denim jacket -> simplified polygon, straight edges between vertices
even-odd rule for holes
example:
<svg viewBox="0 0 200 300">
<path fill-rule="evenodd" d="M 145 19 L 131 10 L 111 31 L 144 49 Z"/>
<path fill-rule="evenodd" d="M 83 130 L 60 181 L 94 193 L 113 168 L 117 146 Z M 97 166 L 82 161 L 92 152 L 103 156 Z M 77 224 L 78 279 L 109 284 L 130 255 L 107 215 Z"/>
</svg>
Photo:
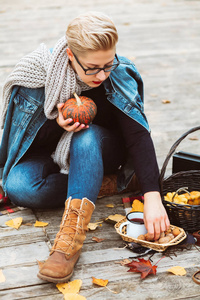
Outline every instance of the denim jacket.
<svg viewBox="0 0 200 300">
<path fill-rule="evenodd" d="M 6 193 L 5 186 L 7 177 L 10 171 L 18 162 L 26 152 L 32 143 L 37 133 L 46 120 L 46 116 L 44 114 L 44 104 L 45 96 L 44 87 L 35 89 L 32 89 L 19 86 L 14 86 L 10 99 L 7 111 L 3 134 L 0 147 L 0 178 L 2 178 L 3 188 Z M 103 83 L 106 91 L 107 99 L 126 114 L 141 124 L 148 130 L 149 130 L 148 122 L 144 113 L 143 102 L 143 84 L 142 79 L 135 66 L 131 61 L 124 57 L 119 56 L 120 65 L 115 70 L 111 72 L 110 76 Z M 118 179 L 118 190 L 122 190 L 126 187 L 134 172 L 128 161 L 126 165 L 122 167 Z"/>
</svg>

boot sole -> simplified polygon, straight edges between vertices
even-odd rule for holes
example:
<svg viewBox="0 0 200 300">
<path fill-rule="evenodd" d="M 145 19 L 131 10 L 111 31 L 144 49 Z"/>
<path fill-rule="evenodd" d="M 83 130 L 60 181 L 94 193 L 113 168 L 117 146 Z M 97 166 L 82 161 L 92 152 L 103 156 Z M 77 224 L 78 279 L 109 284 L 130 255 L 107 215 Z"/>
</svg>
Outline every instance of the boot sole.
<svg viewBox="0 0 200 300">
<path fill-rule="evenodd" d="M 54 283 L 64 283 L 68 281 L 72 276 L 73 274 L 73 270 L 72 273 L 71 273 L 67 276 L 62 278 L 58 278 L 50 277 L 43 275 L 39 273 L 38 272 L 37 277 L 43 280 Z"/>
</svg>

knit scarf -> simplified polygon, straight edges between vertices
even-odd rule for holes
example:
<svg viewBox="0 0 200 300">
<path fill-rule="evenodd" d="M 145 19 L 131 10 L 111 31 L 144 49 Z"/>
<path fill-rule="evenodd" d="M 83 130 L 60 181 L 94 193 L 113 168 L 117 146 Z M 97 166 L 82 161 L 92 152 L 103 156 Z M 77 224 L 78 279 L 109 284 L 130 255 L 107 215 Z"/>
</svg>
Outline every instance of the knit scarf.
<svg viewBox="0 0 200 300">
<path fill-rule="evenodd" d="M 7 109 L 13 86 L 17 85 L 29 88 L 36 88 L 45 87 L 45 93 L 44 112 L 47 119 L 54 119 L 58 116 L 57 103 L 63 103 L 67 100 L 72 97 L 75 91 L 79 96 L 83 90 L 92 89 L 83 82 L 70 65 L 68 56 L 66 51 L 67 45 L 67 41 L 65 37 L 63 37 L 55 44 L 52 54 L 45 44 L 41 44 L 36 50 L 22 58 L 15 67 L 12 73 L 8 77 L 4 85 L 3 90 L 2 117 L 2 122 L 1 126 L 3 129 Z M 71 139 L 74 132 L 66 132 L 62 135 L 52 156 L 54 160 L 54 162 L 58 164 L 61 170 L 60 173 L 68 174 L 69 170 L 68 158 Z"/>
</svg>

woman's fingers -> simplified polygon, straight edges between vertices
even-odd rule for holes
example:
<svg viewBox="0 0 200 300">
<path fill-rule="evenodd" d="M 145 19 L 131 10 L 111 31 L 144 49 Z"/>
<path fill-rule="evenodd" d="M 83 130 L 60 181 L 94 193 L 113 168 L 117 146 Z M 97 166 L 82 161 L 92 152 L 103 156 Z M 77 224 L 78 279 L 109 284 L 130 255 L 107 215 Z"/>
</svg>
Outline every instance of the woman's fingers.
<svg viewBox="0 0 200 300">
<path fill-rule="evenodd" d="M 65 120 L 62 113 L 62 108 L 64 105 L 64 103 L 60 103 L 57 105 L 58 111 L 58 116 L 56 120 L 59 126 L 66 130 L 66 131 L 71 132 L 77 132 L 82 130 L 83 129 L 89 128 L 89 126 L 84 124 L 80 124 L 79 122 L 76 122 L 73 124 L 70 123 L 74 120 L 71 118 L 69 118 Z"/>
</svg>

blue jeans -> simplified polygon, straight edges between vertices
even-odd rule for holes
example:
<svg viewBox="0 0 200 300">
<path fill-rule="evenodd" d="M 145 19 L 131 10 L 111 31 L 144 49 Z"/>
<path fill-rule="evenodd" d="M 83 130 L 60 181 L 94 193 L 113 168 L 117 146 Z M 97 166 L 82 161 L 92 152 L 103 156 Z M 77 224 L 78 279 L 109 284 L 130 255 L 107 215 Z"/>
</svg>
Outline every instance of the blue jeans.
<svg viewBox="0 0 200 300">
<path fill-rule="evenodd" d="M 80 199 L 86 197 L 95 203 L 101 186 L 104 174 L 109 174 L 116 173 L 120 165 L 124 163 L 126 154 L 124 145 L 122 139 L 117 133 L 93 124 L 87 129 L 73 134 L 70 149 L 70 170 L 68 175 L 61 174 L 58 165 L 55 164 L 50 156 L 46 155 L 24 155 L 17 165 L 12 168 L 8 176 L 6 184 L 6 188 L 8 196 L 13 203 L 19 206 L 34 208 L 51 208 L 63 206 L 65 201 L 69 196 Z"/>
</svg>

